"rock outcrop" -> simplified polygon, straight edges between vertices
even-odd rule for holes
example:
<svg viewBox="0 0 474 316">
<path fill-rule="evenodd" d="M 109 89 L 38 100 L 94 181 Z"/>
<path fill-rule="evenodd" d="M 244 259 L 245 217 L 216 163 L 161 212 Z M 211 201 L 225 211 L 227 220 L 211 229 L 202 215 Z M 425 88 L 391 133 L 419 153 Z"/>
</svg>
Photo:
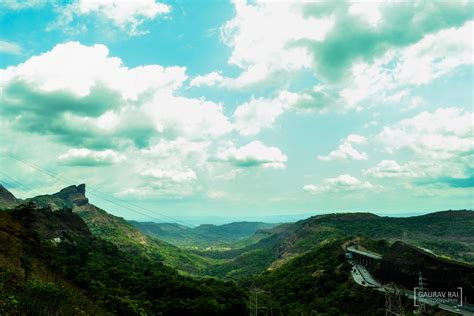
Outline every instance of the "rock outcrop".
<svg viewBox="0 0 474 316">
<path fill-rule="evenodd" d="M 76 206 L 80 206 L 88 204 L 89 200 L 85 197 L 86 189 L 85 184 L 81 184 L 79 185 L 72 185 L 65 188 L 64 188 L 57 193 L 53 194 L 53 197 L 58 197 L 65 200 L 70 202 Z"/>
<path fill-rule="evenodd" d="M 10 208 L 16 206 L 21 200 L 18 199 L 9 191 L 1 184 L 0 185 L 0 208 Z"/>
</svg>

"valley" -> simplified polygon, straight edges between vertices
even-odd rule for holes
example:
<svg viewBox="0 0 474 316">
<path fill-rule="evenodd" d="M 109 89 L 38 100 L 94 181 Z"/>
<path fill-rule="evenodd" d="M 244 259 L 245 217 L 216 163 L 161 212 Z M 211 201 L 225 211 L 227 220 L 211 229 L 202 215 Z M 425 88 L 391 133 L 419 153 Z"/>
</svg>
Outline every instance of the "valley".
<svg viewBox="0 0 474 316">
<path fill-rule="evenodd" d="M 203 225 L 191 227 L 175 223 L 162 223 L 127 221 L 91 204 L 86 196 L 86 185 L 72 185 L 50 195 L 42 195 L 22 200 L 15 198 L 5 187 L 1 187 L 0 267 L 1 279 L 0 311 L 9 315 L 15 310 L 43 310 L 45 315 L 63 312 L 73 306 L 76 314 L 104 315 L 108 314 L 149 315 L 243 315 L 258 309 L 258 315 L 342 315 L 379 315 L 385 312 L 384 294 L 354 282 L 351 265 L 345 256 L 349 245 L 380 254 L 381 261 L 366 268 L 383 284 L 392 282 L 405 289 L 416 286 L 418 271 L 422 271 L 434 288 L 463 286 L 465 304 L 472 304 L 474 299 L 474 212 L 468 210 L 446 211 L 405 218 L 383 217 L 368 213 L 345 213 L 318 215 L 293 223 L 271 224 L 260 222 L 240 222 L 221 225 Z M 403 309 L 413 310 L 413 301 L 405 296 L 402 300 Z M 439 314 L 434 306 L 429 313 Z"/>
</svg>

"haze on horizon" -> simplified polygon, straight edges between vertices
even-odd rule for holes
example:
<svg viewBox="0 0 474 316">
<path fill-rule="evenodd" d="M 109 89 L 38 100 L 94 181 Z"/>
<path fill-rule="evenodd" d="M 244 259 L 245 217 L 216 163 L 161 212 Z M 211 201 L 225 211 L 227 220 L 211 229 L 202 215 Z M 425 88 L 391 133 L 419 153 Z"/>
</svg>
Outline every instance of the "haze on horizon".
<svg viewBox="0 0 474 316">
<path fill-rule="evenodd" d="M 62 4 L 41 0 L 25 2 L 10 0 L 0 3 L 0 182 L 20 198 L 52 193 L 68 185 L 86 183 L 90 193 L 101 191 L 107 195 L 87 194 L 92 203 L 127 219 L 150 220 L 109 201 L 117 199 L 172 217 L 216 216 L 226 218 L 244 218 L 346 211 L 362 211 L 394 215 L 453 209 L 472 209 L 474 205 L 473 72 L 474 7 L 471 1 L 425 1 L 379 2 L 360 1 L 284 2 L 262 1 L 241 2 L 139 1 L 96 2 L 75 0 Z"/>
</svg>

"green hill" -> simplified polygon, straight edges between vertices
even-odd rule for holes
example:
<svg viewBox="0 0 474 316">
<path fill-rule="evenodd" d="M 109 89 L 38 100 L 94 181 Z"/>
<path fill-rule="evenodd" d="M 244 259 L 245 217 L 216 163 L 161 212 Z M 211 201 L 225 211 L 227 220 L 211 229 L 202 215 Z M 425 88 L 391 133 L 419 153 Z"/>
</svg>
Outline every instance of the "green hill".
<svg viewBox="0 0 474 316">
<path fill-rule="evenodd" d="M 260 230 L 264 230 L 272 228 L 275 224 L 259 222 L 237 222 L 221 225 L 215 225 L 207 224 L 194 227 L 190 227 L 174 223 L 164 223 L 144 222 L 130 221 L 128 222 L 145 234 L 165 241 L 177 246 L 189 248 L 208 248 L 206 247 L 219 248 L 238 247 L 250 243 L 256 242 L 262 234 L 255 234 Z"/>
<path fill-rule="evenodd" d="M 291 224 L 280 225 L 270 230 L 271 235 L 249 246 L 224 253 L 201 253 L 203 255 L 218 259 L 225 259 L 225 262 L 217 265 L 210 266 L 207 273 L 226 278 L 238 278 L 247 276 L 270 269 L 275 269 L 286 262 L 303 254 L 326 242 L 348 237 L 363 236 L 376 240 L 385 240 L 390 244 L 396 241 L 401 240 L 416 246 L 426 248 L 438 255 L 470 263 L 474 263 L 474 212 L 466 210 L 446 211 L 419 216 L 403 218 L 382 217 L 369 213 L 348 213 L 319 215 Z"/>
<path fill-rule="evenodd" d="M 80 217 L 69 209 L 52 209 L 48 207 L 41 207 L 29 202 L 9 211 L 0 212 L 0 314 L 5 315 L 192 315 L 241 315 L 246 313 L 246 294 L 233 283 L 227 283 L 211 279 L 195 279 L 179 275 L 175 270 L 159 262 L 140 255 L 131 256 L 111 243 L 94 236 Z"/>
<path fill-rule="evenodd" d="M 205 259 L 197 255 L 178 248 L 168 243 L 158 239 L 149 237 L 122 218 L 112 215 L 90 203 L 85 195 L 86 188 L 84 184 L 76 186 L 74 185 L 65 188 L 54 194 L 37 196 L 27 200 L 44 207 L 48 207 L 53 210 L 65 208 L 70 208 L 84 220 L 92 234 L 112 243 L 122 250 L 131 255 L 138 255 L 147 257 L 154 260 L 162 261 L 169 266 L 174 267 L 183 272 L 193 274 L 198 273 L 209 265 L 209 259 Z"/>
<path fill-rule="evenodd" d="M 39 196 L 23 201 L 17 199 L 3 187 L 0 199 L 7 209 L 0 213 L 0 315 L 31 314 L 32 310 L 41 314 L 94 315 L 111 314 L 127 315 L 162 314 L 171 315 L 241 315 L 257 307 L 260 314 L 291 315 L 312 314 L 335 315 L 347 314 L 360 315 L 377 315 L 383 311 L 383 295 L 356 285 L 349 276 L 350 267 L 344 258 L 343 245 L 349 240 L 365 248 L 385 255 L 375 271 L 382 281 L 388 275 L 402 285 L 413 281 L 416 270 L 429 263 L 427 274 L 441 285 L 450 283 L 437 275 L 441 263 L 455 260 L 473 263 L 474 245 L 474 212 L 465 210 L 440 212 L 419 216 L 403 218 L 382 217 L 369 213 L 346 213 L 315 216 L 295 223 L 288 223 L 270 227 L 266 224 L 242 222 L 223 225 L 203 225 L 193 228 L 170 224 L 128 222 L 89 203 L 85 193 L 85 185 L 67 187 L 55 194 Z M 190 241 L 195 245 L 231 245 L 230 250 L 185 250 L 153 237 L 161 234 L 184 244 Z M 458 263 L 442 265 L 451 269 L 446 275 L 461 276 Z M 461 281 L 466 283 L 466 273 L 462 273 Z M 211 244 L 219 237 L 219 244 Z M 184 277 L 183 272 L 195 277 Z M 472 282 L 470 272 L 467 283 Z M 253 302 L 256 296 L 260 304 Z M 206 278 L 197 275 L 215 277 Z"/>
<path fill-rule="evenodd" d="M 350 274 L 351 267 L 345 259 L 342 245 L 346 240 L 336 240 L 317 247 L 301 256 L 282 265 L 279 269 L 272 271 L 267 271 L 254 277 L 246 279 L 243 283 L 253 294 L 257 288 L 259 306 L 273 309 L 274 313 L 280 315 L 385 315 L 385 305 L 384 296 L 372 290 L 355 285 L 352 281 Z M 255 301 L 250 300 L 252 310 L 255 306 Z M 408 306 L 411 302 L 404 300 L 404 304 Z"/>
</svg>

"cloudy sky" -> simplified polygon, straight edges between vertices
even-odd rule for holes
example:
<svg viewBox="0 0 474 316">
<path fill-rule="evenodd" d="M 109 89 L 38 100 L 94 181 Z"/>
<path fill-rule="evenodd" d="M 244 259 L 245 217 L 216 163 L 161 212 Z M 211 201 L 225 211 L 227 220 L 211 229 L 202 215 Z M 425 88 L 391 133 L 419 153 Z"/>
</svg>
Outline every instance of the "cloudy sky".
<svg viewBox="0 0 474 316">
<path fill-rule="evenodd" d="M 265 1 L 169 1 L 143 0 L 85 1 L 4 0 L 0 5 L 0 66 L 1 182 L 20 197 L 52 192 L 70 184 L 87 182 L 90 200 L 109 211 L 128 218 L 143 218 L 134 211 L 171 216 L 199 215 L 240 216 L 315 213 L 342 211 L 368 211 L 393 214 L 473 207 L 474 164 L 473 111 L 473 1 L 433 1 L 368 2 L 360 1 L 285 2 Z"/>
</svg>

